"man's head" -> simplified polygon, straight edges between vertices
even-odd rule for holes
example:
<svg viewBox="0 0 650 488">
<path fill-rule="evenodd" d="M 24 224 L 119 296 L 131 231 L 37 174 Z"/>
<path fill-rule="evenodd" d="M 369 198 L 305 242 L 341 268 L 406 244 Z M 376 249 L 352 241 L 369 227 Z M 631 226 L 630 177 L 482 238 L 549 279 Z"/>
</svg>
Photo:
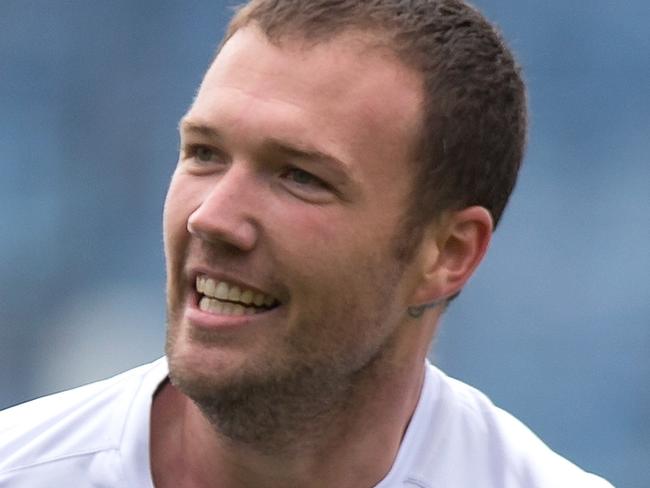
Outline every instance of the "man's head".
<svg viewBox="0 0 650 488">
<path fill-rule="evenodd" d="M 411 215 L 429 189 L 414 193 L 424 174 L 435 183 L 441 170 L 417 164 L 425 153 L 446 159 L 462 150 L 455 123 L 436 123 L 446 135 L 439 143 L 424 137 L 430 105 L 449 118 L 451 102 L 434 99 L 420 70 L 391 43 L 385 27 L 372 29 L 353 23 L 337 30 L 326 24 L 320 35 L 313 29 L 277 31 L 251 15 L 266 4 L 257 1 L 239 16 L 205 77 L 194 102 L 181 123 L 181 153 L 165 205 L 165 249 L 167 258 L 169 331 L 167 349 L 172 381 L 188 396 L 195 400 L 230 437 L 251 442 L 289 436 L 352 398 L 364 381 L 387 381 L 391 375 L 418 374 L 436 321 L 417 327 L 406 313 L 407 307 L 450 296 L 461 288 L 484 254 L 493 225 L 489 212 L 470 198 L 455 197 L 453 205 Z M 491 135 L 468 131 L 467 148 Z M 276 23 L 289 26 L 296 13 L 290 9 Z M 299 9 L 319 2 L 285 2 Z M 420 223 L 415 229 L 405 227 L 405 221 Z M 462 169 L 459 174 L 476 174 L 476 169 Z M 430 63 L 443 63 L 444 58 L 434 56 Z"/>
<path fill-rule="evenodd" d="M 420 237 L 423 225 L 447 210 L 479 205 L 487 209 L 497 226 L 512 191 L 523 156 L 527 125 L 525 89 L 518 66 L 497 31 L 480 13 L 461 0 L 314 0 L 253 0 L 238 11 L 228 27 L 224 42 L 241 28 L 252 23 L 259 27 L 272 42 L 295 39 L 316 43 L 328 40 L 346 31 L 361 31 L 371 34 L 376 44 L 392 50 L 400 60 L 421 74 L 424 86 L 422 122 L 413 160 L 415 173 L 412 201 L 404 219 L 404 234 L 413 238 L 402 242 L 401 253 L 407 259 Z"/>
</svg>

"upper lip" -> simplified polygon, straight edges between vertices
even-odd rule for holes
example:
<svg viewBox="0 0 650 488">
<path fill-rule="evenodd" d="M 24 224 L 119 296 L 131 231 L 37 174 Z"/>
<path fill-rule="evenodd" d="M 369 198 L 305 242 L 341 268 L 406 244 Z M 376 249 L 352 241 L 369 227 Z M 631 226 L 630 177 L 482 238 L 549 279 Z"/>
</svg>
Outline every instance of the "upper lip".
<svg viewBox="0 0 650 488">
<path fill-rule="evenodd" d="M 200 267 L 196 267 L 191 270 L 189 274 L 191 283 L 196 283 L 197 276 L 206 276 L 218 282 L 222 281 L 239 287 L 243 290 L 247 289 L 257 293 L 260 293 L 275 298 L 277 302 L 283 302 L 275 294 L 255 285 L 246 282 L 227 273 L 221 272 L 217 272 Z"/>
</svg>

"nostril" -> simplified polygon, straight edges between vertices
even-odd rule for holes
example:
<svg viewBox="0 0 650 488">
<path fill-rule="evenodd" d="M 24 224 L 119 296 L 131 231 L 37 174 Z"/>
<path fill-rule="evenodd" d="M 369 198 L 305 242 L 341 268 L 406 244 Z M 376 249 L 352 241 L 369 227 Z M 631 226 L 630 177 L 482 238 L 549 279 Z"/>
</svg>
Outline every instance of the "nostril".
<svg viewBox="0 0 650 488">
<path fill-rule="evenodd" d="M 188 232 L 189 233 L 193 235 L 198 235 L 199 233 L 196 223 L 196 216 L 199 209 L 195 209 L 190 215 L 187 221 L 186 227 Z"/>
<path fill-rule="evenodd" d="M 216 218 L 208 220 L 202 219 L 192 219 L 191 216 L 186 225 L 188 233 L 203 242 L 208 243 L 233 252 L 250 252 L 256 247 L 258 239 L 259 230 L 255 224 L 244 220 L 239 222 L 220 220 Z"/>
</svg>

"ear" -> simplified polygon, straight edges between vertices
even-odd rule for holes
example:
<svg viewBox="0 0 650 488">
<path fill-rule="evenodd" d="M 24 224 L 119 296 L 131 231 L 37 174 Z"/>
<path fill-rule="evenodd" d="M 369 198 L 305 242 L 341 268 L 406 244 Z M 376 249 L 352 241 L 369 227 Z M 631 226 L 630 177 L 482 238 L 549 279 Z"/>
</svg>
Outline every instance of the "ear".
<svg viewBox="0 0 650 488">
<path fill-rule="evenodd" d="M 420 249 L 420 262 L 421 278 L 413 296 L 413 306 L 449 298 L 459 292 L 482 260 L 487 250 L 493 230 L 493 223 L 490 213 L 484 208 L 477 205 L 460 210 L 450 212 L 430 226 Z"/>
</svg>

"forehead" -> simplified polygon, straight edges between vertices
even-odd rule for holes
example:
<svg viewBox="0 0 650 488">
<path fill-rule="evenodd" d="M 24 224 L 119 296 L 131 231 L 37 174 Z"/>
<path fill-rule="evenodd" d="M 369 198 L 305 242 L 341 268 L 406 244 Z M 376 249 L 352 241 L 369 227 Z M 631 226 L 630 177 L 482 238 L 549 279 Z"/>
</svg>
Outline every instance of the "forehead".
<svg viewBox="0 0 650 488">
<path fill-rule="evenodd" d="M 230 129 L 241 128 L 257 133 L 273 131 L 276 138 L 288 135 L 327 146 L 344 160 L 354 160 L 370 150 L 385 151 L 392 157 L 408 157 L 419 134 L 421 119 L 422 81 L 420 75 L 399 61 L 389 49 L 378 46 L 369 35 L 358 32 L 343 33 L 323 43 L 306 43 L 293 36 L 272 44 L 258 28 L 253 25 L 239 30 L 227 41 L 207 72 L 188 116 L 208 125 L 221 124 Z"/>
</svg>

